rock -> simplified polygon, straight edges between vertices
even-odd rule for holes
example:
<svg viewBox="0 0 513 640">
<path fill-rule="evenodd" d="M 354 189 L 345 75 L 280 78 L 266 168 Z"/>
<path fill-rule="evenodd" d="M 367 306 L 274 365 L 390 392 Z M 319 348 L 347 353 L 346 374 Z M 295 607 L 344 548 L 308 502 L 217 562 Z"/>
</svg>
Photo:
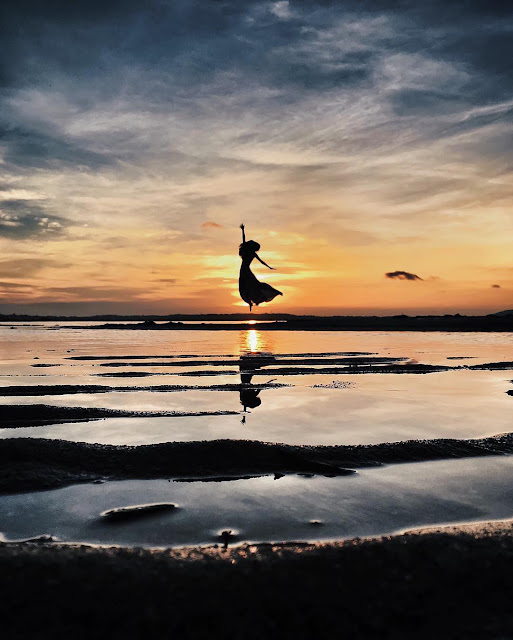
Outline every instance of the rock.
<svg viewBox="0 0 513 640">
<path fill-rule="evenodd" d="M 24 543 L 41 544 L 59 542 L 59 540 L 57 537 L 50 535 L 43 535 L 35 537 L 23 540 L 22 540 L 18 542 Z"/>
<path fill-rule="evenodd" d="M 160 513 L 173 511 L 177 509 L 176 505 L 172 503 L 159 503 L 157 504 L 137 505 L 117 508 L 106 511 L 101 514 L 102 519 L 111 522 L 119 522 L 134 519 L 136 519 Z"/>
</svg>

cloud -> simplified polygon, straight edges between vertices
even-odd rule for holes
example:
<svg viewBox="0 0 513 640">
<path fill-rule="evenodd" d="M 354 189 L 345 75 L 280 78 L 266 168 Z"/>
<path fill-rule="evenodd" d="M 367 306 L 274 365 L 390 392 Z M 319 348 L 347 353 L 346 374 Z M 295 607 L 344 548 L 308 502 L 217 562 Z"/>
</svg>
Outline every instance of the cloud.
<svg viewBox="0 0 513 640">
<path fill-rule="evenodd" d="M 7 282 L 0 282 L 0 289 L 23 289 L 32 288 L 32 285 L 25 284 L 21 283 Z"/>
<path fill-rule="evenodd" d="M 414 281 L 422 281 L 423 279 L 417 275 L 409 272 L 403 271 L 396 271 L 392 272 L 385 273 L 385 277 L 391 279 L 405 280 Z"/>
<path fill-rule="evenodd" d="M 61 217 L 48 214 L 44 207 L 32 200 L 13 200 L 5 200 L 0 202 L 0 237 L 21 240 L 36 237 L 42 237 L 49 238 L 54 237 L 62 233 L 64 229 L 64 221 Z"/>
<path fill-rule="evenodd" d="M 501 286 L 497 284 L 493 284 L 492 283 L 491 288 L 498 289 L 502 288 L 501 287 Z"/>
<path fill-rule="evenodd" d="M 53 135 L 19 127 L 9 128 L 0 126 L 0 143 L 4 147 L 3 158 L 5 163 L 14 167 L 31 168 L 59 169 L 70 167 L 96 169 L 112 164 L 113 160 L 104 155 L 83 148 L 59 133 Z"/>
<path fill-rule="evenodd" d="M 68 286 L 62 287 L 46 287 L 43 291 L 52 294 L 56 294 L 60 296 L 82 299 L 111 301 L 118 300 L 136 299 L 140 296 L 144 296 L 148 291 L 127 287 Z"/>
<path fill-rule="evenodd" d="M 215 222 L 211 221 L 207 221 L 203 223 L 202 223 L 201 227 L 205 229 L 213 228 L 216 229 L 220 229 L 224 228 L 223 225 L 221 225 Z"/>
<path fill-rule="evenodd" d="M 41 258 L 12 258 L 14 259 L 0 261 L 0 277 L 7 278 L 21 278 L 33 276 L 42 270 L 47 267 L 66 267 L 66 264 L 59 264 L 49 259 Z"/>
<path fill-rule="evenodd" d="M 292 15 L 291 9 L 288 0 L 279 0 L 276 2 L 272 2 L 270 8 L 270 12 L 279 18 L 284 19 L 289 19 Z"/>
</svg>

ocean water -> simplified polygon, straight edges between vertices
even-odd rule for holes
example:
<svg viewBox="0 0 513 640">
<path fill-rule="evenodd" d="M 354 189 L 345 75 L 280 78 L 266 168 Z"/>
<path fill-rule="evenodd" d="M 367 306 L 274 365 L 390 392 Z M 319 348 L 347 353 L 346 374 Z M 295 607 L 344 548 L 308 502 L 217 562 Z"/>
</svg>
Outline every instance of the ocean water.
<svg viewBox="0 0 513 640">
<path fill-rule="evenodd" d="M 513 369 L 470 369 L 474 365 L 513 361 L 513 333 L 319 332 L 266 331 L 254 323 L 242 331 L 177 331 L 87 330 L 78 322 L 68 329 L 53 322 L 0 325 L 0 415 L 3 406 L 41 404 L 57 407 L 89 407 L 138 412 L 167 412 L 167 416 L 110 417 L 99 420 L 11 428 L 3 421 L 0 438 L 42 438 L 115 445 L 134 445 L 222 439 L 249 440 L 300 445 L 352 445 L 438 438 L 478 438 L 511 431 Z M 506 457 L 415 463 L 360 470 L 351 477 L 335 478 L 288 476 L 276 481 L 271 476 L 234 481 L 181 483 L 164 480 L 134 480 L 70 486 L 59 490 L 0 496 L 0 532 L 8 539 L 51 533 L 65 540 L 157 546 L 208 543 L 217 540 L 220 530 L 233 530 L 235 541 L 317 540 L 386 533 L 412 526 L 513 517 L 513 495 L 510 491 L 513 459 Z M 170 501 L 181 507 L 171 514 L 157 514 L 139 521 L 106 526 L 100 515 L 106 508 Z M 383 359 L 397 359 L 397 365 L 430 364 L 451 369 L 426 373 L 388 373 Z M 5 387 L 74 386 L 73 393 L 33 395 L 26 389 L 22 395 L 5 395 Z M 107 392 L 79 392 L 82 385 L 110 386 Z M 175 390 L 151 390 L 163 384 Z"/>
</svg>

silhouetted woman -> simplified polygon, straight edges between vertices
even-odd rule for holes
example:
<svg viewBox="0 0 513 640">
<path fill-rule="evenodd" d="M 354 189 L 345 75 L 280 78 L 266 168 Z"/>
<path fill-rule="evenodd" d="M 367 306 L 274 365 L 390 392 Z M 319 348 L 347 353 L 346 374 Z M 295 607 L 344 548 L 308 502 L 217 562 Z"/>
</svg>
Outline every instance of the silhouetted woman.
<svg viewBox="0 0 513 640">
<path fill-rule="evenodd" d="M 250 268 L 251 263 L 254 258 L 270 269 L 274 270 L 258 256 L 257 252 L 260 248 L 260 244 L 252 240 L 246 241 L 245 236 L 244 224 L 241 224 L 242 236 L 243 241 L 239 248 L 239 254 L 242 259 L 239 280 L 239 291 L 242 299 L 249 304 L 251 312 L 253 305 L 258 305 L 264 302 L 268 302 L 272 300 L 277 296 L 283 294 L 268 284 L 259 281 L 252 272 Z"/>
</svg>

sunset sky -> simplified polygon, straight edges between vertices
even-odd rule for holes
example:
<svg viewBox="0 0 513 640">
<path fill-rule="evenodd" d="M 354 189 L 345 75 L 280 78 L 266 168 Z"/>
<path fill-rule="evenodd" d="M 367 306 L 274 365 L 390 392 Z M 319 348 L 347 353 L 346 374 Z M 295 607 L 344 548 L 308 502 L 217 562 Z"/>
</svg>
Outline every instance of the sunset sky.
<svg viewBox="0 0 513 640">
<path fill-rule="evenodd" d="M 277 270 L 254 266 L 255 274 L 285 294 L 256 311 L 303 313 L 486 313 L 513 308 L 513 4 L 496 2 L 419 1 L 167 0 L 88 2 L 6 0 L 0 11 L 0 312 L 68 314 L 238 312 L 248 309 L 238 296 L 240 222 L 246 223 L 248 237 L 261 242 L 260 256 Z"/>
</svg>

